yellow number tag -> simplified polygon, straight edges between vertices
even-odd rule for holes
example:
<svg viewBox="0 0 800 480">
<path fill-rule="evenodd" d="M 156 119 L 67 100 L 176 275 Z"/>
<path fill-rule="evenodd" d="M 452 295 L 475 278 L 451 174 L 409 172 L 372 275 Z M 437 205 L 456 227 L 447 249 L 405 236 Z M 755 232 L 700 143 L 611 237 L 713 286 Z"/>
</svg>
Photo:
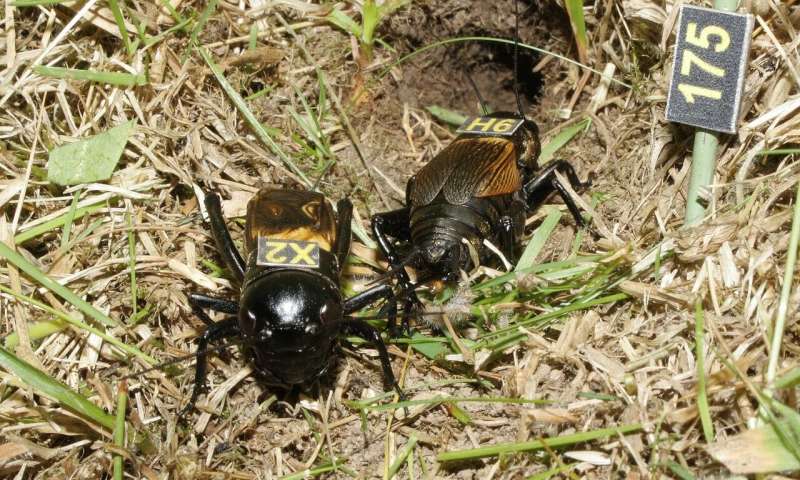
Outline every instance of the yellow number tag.
<svg viewBox="0 0 800 480">
<path fill-rule="evenodd" d="M 257 253 L 256 264 L 260 266 L 271 266 L 302 267 L 315 268 L 319 267 L 319 245 L 315 242 L 290 240 L 272 239 L 264 237 L 259 237 L 257 244 Z"/>
<path fill-rule="evenodd" d="M 521 119 L 487 117 L 469 117 L 455 133 L 462 134 L 474 134 L 490 136 L 512 136 L 525 121 Z"/>
<path fill-rule="evenodd" d="M 754 22 L 754 16 L 684 5 L 680 5 L 680 18 L 676 37 L 673 72 L 667 99 L 666 118 L 670 121 L 677 122 L 719 132 L 735 133 L 741 109 L 745 76 L 748 70 L 748 55 Z"/>
</svg>

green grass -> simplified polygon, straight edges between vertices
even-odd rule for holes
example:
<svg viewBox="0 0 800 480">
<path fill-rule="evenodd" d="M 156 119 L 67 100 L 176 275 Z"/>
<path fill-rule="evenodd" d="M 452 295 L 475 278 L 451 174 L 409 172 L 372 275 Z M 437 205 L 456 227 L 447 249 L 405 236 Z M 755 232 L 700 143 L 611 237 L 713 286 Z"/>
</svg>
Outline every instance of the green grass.
<svg viewBox="0 0 800 480">
<path fill-rule="evenodd" d="M 71 0 L 17 0 L 11 3 L 11 5 L 17 7 L 28 7 L 41 6 L 56 5 L 73 1 Z"/>
<path fill-rule="evenodd" d="M 467 120 L 468 117 L 462 114 L 437 105 L 426 106 L 426 110 L 432 115 L 439 120 L 452 126 L 458 127 Z"/>
<path fill-rule="evenodd" d="M 120 449 L 125 448 L 126 413 L 128 396 L 126 383 L 124 381 L 120 383 L 117 399 L 115 422 L 113 436 L 114 445 Z M 113 476 L 114 480 L 122 480 L 124 473 L 124 460 L 121 454 L 115 454 L 113 461 Z"/>
<path fill-rule="evenodd" d="M 666 462 L 665 461 L 665 466 L 678 478 L 682 480 L 694 480 L 695 478 L 693 474 L 687 469 L 678 463 L 671 460 Z"/>
<path fill-rule="evenodd" d="M 222 88 L 250 126 L 252 130 L 261 141 L 283 162 L 285 166 L 297 176 L 306 187 L 311 187 L 312 183 L 308 178 L 297 166 L 293 161 L 269 134 L 265 128 L 249 108 L 244 100 L 237 91 L 228 81 L 223 72 L 213 59 L 208 51 L 200 46 L 197 50 L 210 69 Z"/>
<path fill-rule="evenodd" d="M 32 298 L 15 292 L 7 287 L 0 285 L 0 291 L 9 295 L 20 301 L 40 309 L 54 316 L 56 318 L 49 321 L 55 323 L 50 327 L 44 326 L 38 327 L 43 335 L 48 329 L 54 329 L 58 326 L 62 326 L 60 322 L 70 324 L 79 329 L 97 335 L 110 344 L 113 345 L 129 355 L 139 358 L 146 363 L 150 365 L 156 364 L 156 360 L 135 347 L 129 345 L 100 329 L 92 326 L 76 318 L 49 306 Z M 5 340 L 14 346 L 18 340 L 15 333 L 11 333 Z"/>
<path fill-rule="evenodd" d="M 570 19 L 570 22 L 578 51 L 580 60 L 585 63 L 588 59 L 588 38 L 583 11 L 584 4 L 584 0 L 565 0 L 565 6 Z"/>
<path fill-rule="evenodd" d="M 586 118 L 574 124 L 563 129 L 545 145 L 542 148 L 538 161 L 540 165 L 545 164 L 553 159 L 556 152 L 562 148 L 574 138 L 579 133 L 587 131 L 591 124 L 591 119 Z"/>
<path fill-rule="evenodd" d="M 800 245 L 800 184 L 798 184 L 793 209 L 792 223 L 780 296 L 774 325 L 772 325 L 769 333 L 771 337 L 768 365 L 766 379 L 768 386 L 773 383 L 776 377 L 781 355 L 784 331 L 789 310 L 789 303 L 796 266 L 798 245 Z"/>
<path fill-rule="evenodd" d="M 151 47 L 167 38 L 170 35 L 178 31 L 185 31 L 186 26 L 187 26 L 191 23 L 191 19 L 184 19 L 172 27 L 154 36 L 146 36 L 142 31 L 141 37 L 145 40 L 140 40 L 145 47 Z"/>
<path fill-rule="evenodd" d="M 705 327 L 704 314 L 701 302 L 698 300 L 695 305 L 695 345 L 697 384 L 697 406 L 706 443 L 712 443 L 715 437 L 706 389 L 705 356 L 705 346 L 704 333 Z"/>
<path fill-rule="evenodd" d="M 111 72 L 44 66 L 34 66 L 33 71 L 42 76 L 54 78 L 101 83 L 115 86 L 124 87 L 142 86 L 147 84 L 147 79 L 145 75 L 141 74 L 134 75 L 134 74 L 119 72 Z"/>
<path fill-rule="evenodd" d="M 0 347 L 0 367 L 16 376 L 34 391 L 57 401 L 64 406 L 99 425 L 108 429 L 113 429 L 115 424 L 114 417 L 105 412 L 85 397 L 72 390 L 66 385 L 54 379 L 45 373 L 21 359 L 4 348 Z"/>
<path fill-rule="evenodd" d="M 62 232 L 61 245 L 60 249 L 64 252 L 69 244 L 69 239 L 71 231 L 72 226 L 75 219 L 75 215 L 80 195 L 80 189 L 75 191 L 73 195 L 73 199 L 66 217 Z"/>
<path fill-rule="evenodd" d="M 764 156 L 779 156 L 796 154 L 800 153 L 800 148 L 787 148 L 783 149 L 765 150 L 757 155 Z"/>
<path fill-rule="evenodd" d="M 0 256 L 5 258 L 16 267 L 24 272 L 31 278 L 44 287 L 53 292 L 77 308 L 82 312 L 100 324 L 109 327 L 114 327 L 120 324 L 101 312 L 75 294 L 70 290 L 54 281 L 17 252 L 13 250 L 2 242 L 0 242 Z"/>
<path fill-rule="evenodd" d="M 279 480 L 302 480 L 319 476 L 327 473 L 339 471 L 343 469 L 345 465 L 344 463 L 339 463 L 338 459 L 316 467 L 280 477 Z"/>
<path fill-rule="evenodd" d="M 322 124 L 328 113 L 326 106 L 327 101 L 326 86 L 319 77 L 319 95 L 316 112 L 310 105 L 304 94 L 298 88 L 294 88 L 295 95 L 299 100 L 304 110 L 303 114 L 299 113 L 292 105 L 288 106 L 289 112 L 297 125 L 302 129 L 306 140 L 296 138 L 296 143 L 302 145 L 304 150 L 317 161 L 317 173 L 321 175 L 331 166 L 336 163 L 337 159 L 331 148 L 331 142 L 329 136 L 323 131 Z"/>
<path fill-rule="evenodd" d="M 479 326 L 474 349 L 486 349 L 497 352 L 516 344 L 526 338 L 526 334 L 519 331 L 519 327 L 542 329 L 573 312 L 622 301 L 628 298 L 626 294 L 618 292 L 616 288 L 619 283 L 631 276 L 628 266 L 620 260 L 602 263 L 603 256 L 578 256 L 566 260 L 536 265 L 518 270 L 481 283 L 471 288 L 478 296 L 473 303 L 472 314 L 477 316 L 486 315 L 492 320 L 502 313 L 494 311 L 493 305 L 512 301 L 523 302 L 536 305 L 544 311 L 540 313 L 530 311 L 518 313 L 516 317 L 507 327 L 487 330 Z M 540 281 L 524 291 L 519 290 L 517 275 L 521 273 L 535 274 Z"/>
<path fill-rule="evenodd" d="M 395 459 L 389 468 L 386 477 L 389 480 L 395 477 L 395 476 L 404 463 L 413 459 L 413 452 L 418 440 L 416 435 L 412 433 L 403 447 L 397 454 Z"/>
<path fill-rule="evenodd" d="M 129 270 L 131 289 L 131 308 L 132 310 L 131 317 L 136 319 L 138 307 L 138 292 L 136 276 L 136 239 L 133 220 L 133 216 L 129 213 L 126 215 L 129 228 L 127 236 L 128 244 Z"/>
<path fill-rule="evenodd" d="M 321 94 L 326 91 L 333 108 L 338 116 L 341 123 L 344 126 L 350 140 L 358 156 L 368 175 L 372 176 L 370 167 L 363 154 L 358 142 L 359 136 L 353 127 L 345 110 L 342 105 L 340 100 L 333 90 L 329 87 L 325 74 L 305 46 L 304 42 L 297 41 L 296 45 L 300 50 L 307 62 L 314 67 L 317 77 Z M 358 222 L 352 221 L 352 231 L 364 245 L 373 249 L 377 247 L 376 243 L 371 239 Z M 289 24 L 279 17 L 283 26 L 293 39 L 297 40 L 297 36 L 295 32 Z M 315 184 L 323 180 L 321 175 Z"/>
<path fill-rule="evenodd" d="M 527 244 L 514 269 L 515 273 L 533 267 L 534 262 L 541 251 L 544 247 L 548 239 L 557 225 L 563 213 L 556 209 L 551 209 L 541 224 L 536 229 Z"/>
<path fill-rule="evenodd" d="M 191 36 L 191 44 L 197 45 L 199 42 L 198 37 L 207 23 L 212 14 L 216 11 L 218 0 L 209 0 L 206 4 L 204 8 L 191 31 L 190 38 Z"/>
<path fill-rule="evenodd" d="M 436 456 L 437 461 L 442 462 L 463 461 L 524 452 L 529 452 L 546 449 L 552 449 L 574 445 L 614 436 L 637 432 L 643 429 L 641 423 L 617 427 L 607 428 L 531 441 L 503 443 L 478 448 L 445 452 Z"/>
<path fill-rule="evenodd" d="M 395 11 L 411 3 L 411 0 L 386 0 L 379 5 L 373 0 L 364 0 L 360 13 L 361 22 L 360 24 L 336 6 L 330 12 L 325 18 L 329 23 L 349 33 L 358 39 L 365 62 L 370 63 L 374 56 L 373 49 L 376 41 L 375 32 L 380 23 Z M 384 43 L 384 47 L 390 47 Z"/>
<path fill-rule="evenodd" d="M 791 370 L 785 374 L 775 380 L 773 384 L 775 389 L 790 388 L 800 385 L 800 367 L 796 367 Z"/>
<path fill-rule="evenodd" d="M 753 430 L 738 435 L 751 435 L 755 432 L 762 434 L 754 438 L 748 437 L 749 441 L 762 442 L 749 447 L 759 452 L 762 457 L 761 461 L 768 464 L 763 466 L 747 464 L 753 469 L 754 473 L 768 473 L 786 470 L 795 470 L 800 468 L 800 414 L 794 409 L 771 397 L 773 392 L 771 388 L 761 388 L 754 384 L 748 376 L 740 370 L 732 359 L 733 355 L 724 343 L 720 342 L 724 352 L 718 355 L 719 360 L 727 367 L 750 392 L 760 405 L 758 412 L 758 422 Z M 714 449 L 719 445 L 712 445 L 708 447 L 713 456 Z M 737 449 L 737 457 L 741 450 Z"/>
<path fill-rule="evenodd" d="M 125 18 L 121 8 L 125 6 L 120 4 L 117 0 L 108 0 L 108 5 L 111 10 L 118 28 L 124 46 L 129 55 L 132 56 L 135 52 L 135 46 L 131 43 L 126 25 Z"/>
<path fill-rule="evenodd" d="M 31 323 L 27 325 L 28 332 L 28 336 L 31 341 L 37 341 L 59 331 L 67 328 L 69 324 L 58 318 L 54 318 L 49 320 Z M 17 332 L 11 332 L 4 338 L 4 347 L 13 351 L 19 343 L 19 337 Z M 7 291 L 0 289 L 0 291 L 3 291 L 7 293 Z"/>
</svg>

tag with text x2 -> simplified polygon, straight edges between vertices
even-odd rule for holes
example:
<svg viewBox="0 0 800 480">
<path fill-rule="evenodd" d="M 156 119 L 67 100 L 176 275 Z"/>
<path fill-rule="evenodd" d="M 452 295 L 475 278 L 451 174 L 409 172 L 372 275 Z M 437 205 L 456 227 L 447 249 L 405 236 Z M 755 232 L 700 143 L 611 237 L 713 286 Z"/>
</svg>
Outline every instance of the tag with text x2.
<svg viewBox="0 0 800 480">
<path fill-rule="evenodd" d="M 258 237 L 256 264 L 260 266 L 287 267 L 295 267 L 318 268 L 320 264 L 320 248 L 318 243 L 309 241 L 292 240 Z"/>
</svg>

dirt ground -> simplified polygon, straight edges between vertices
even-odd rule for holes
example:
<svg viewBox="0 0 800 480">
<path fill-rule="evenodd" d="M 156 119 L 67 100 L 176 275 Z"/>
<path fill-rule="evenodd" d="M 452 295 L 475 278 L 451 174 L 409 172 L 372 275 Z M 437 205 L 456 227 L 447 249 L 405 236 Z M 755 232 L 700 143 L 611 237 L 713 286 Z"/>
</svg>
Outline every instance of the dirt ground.
<svg viewBox="0 0 800 480">
<path fill-rule="evenodd" d="M 682 229 L 693 131 L 663 119 L 674 37 L 661 31 L 675 22 L 672 2 L 637 0 L 587 2 L 588 64 L 596 70 L 612 67 L 618 84 L 556 57 L 519 49 L 519 81 L 527 116 L 539 124 L 543 145 L 586 118 L 592 122 L 554 154 L 570 162 L 592 188 L 577 193 L 592 224 L 579 230 L 556 195 L 531 214 L 528 236 L 558 210 L 564 213 L 536 258 L 536 264 L 587 258 L 560 271 L 520 274 L 490 291 L 465 296 L 482 310 L 457 333 L 466 342 L 508 327 L 522 335 L 514 345 L 432 360 L 402 341 L 389 345 L 393 365 L 413 403 L 408 409 L 360 409 L 356 403 L 382 395 L 383 384 L 376 351 L 345 342 L 333 373 L 298 396 L 264 386 L 235 347 L 210 356 L 208 391 L 191 414 L 178 416 L 192 389 L 194 340 L 204 329 L 186 302 L 189 291 L 235 299 L 238 293 L 225 272 L 199 208 L 202 192 L 219 191 L 235 241 L 242 240 L 244 206 L 255 191 L 265 185 L 306 188 L 291 163 L 332 200 L 348 197 L 356 204 L 356 242 L 345 278 L 347 291 L 360 291 L 387 266 L 363 236 L 371 215 L 402 205 L 406 180 L 455 137 L 454 128 L 430 113 L 433 106 L 470 116 L 480 109 L 467 73 L 493 110 L 516 110 L 513 46 L 484 42 L 463 42 L 433 49 L 396 65 L 398 59 L 436 41 L 463 36 L 514 38 L 513 1 L 418 0 L 395 11 L 380 23 L 372 58 L 355 36 L 325 20 L 333 8 L 358 21 L 360 4 L 220 0 L 204 20 L 205 2 L 176 1 L 178 17 L 150 2 L 131 0 L 124 6 L 131 33 L 139 27 L 152 39 L 127 52 L 111 11 L 87 4 L 4 7 L 4 60 L 0 89 L 0 236 L 40 269 L 121 324 L 108 332 L 167 366 L 152 370 L 85 330 L 65 328 L 40 336 L 32 326 L 53 316 L 5 291 L 0 294 L 1 333 L 17 332 L 15 354 L 112 413 L 123 379 L 130 395 L 126 447 L 114 447 L 109 430 L 65 407 L 8 371 L 0 371 L 0 476 L 7 478 L 111 478 L 113 456 L 123 454 L 126 478 L 189 479 L 356 478 L 383 478 L 400 455 L 396 478 L 710 478 L 731 476 L 728 440 L 747 430 L 760 404 L 751 389 L 764 387 L 772 324 L 778 310 L 798 174 L 794 152 L 762 156 L 763 150 L 797 148 L 800 126 L 792 106 L 798 95 L 797 52 L 800 9 L 795 2 L 745 2 L 744 8 L 759 15 L 746 82 L 741 133 L 723 138 L 707 221 L 692 229 Z M 46 182 L 47 153 L 54 147 L 105 131 L 131 118 L 138 125 L 111 180 L 67 189 Z M 520 0 L 519 41 L 571 59 L 579 58 L 568 17 L 559 2 Z M 499 444 L 532 441 L 637 424 L 641 427 L 593 440 L 462 461 L 436 461 L 439 454 Z M 33 63 L 96 71 L 147 72 L 147 84 L 124 87 L 37 74 Z M 1 284 L 73 316 L 82 314 L 4 261 Z M 283 154 L 277 153 L 246 120 L 200 53 L 205 49 Z M 798 365 L 797 292 L 791 293 L 779 374 Z M 74 198 L 97 209 L 76 216 L 68 233 L 61 223 L 32 235 L 39 224 L 68 215 Z M 715 438 L 709 441 L 700 404 L 699 378 L 704 379 Z M 796 388 L 793 383 L 776 397 L 796 410 Z M 504 273 L 489 267 L 472 276 L 473 286 Z M 696 304 L 705 312 L 705 339 L 696 331 Z M 520 323 L 549 312 L 560 312 L 552 322 Z M 308 108 L 316 116 L 318 137 L 310 134 Z M 421 335 L 443 338 L 420 322 Z"/>
</svg>

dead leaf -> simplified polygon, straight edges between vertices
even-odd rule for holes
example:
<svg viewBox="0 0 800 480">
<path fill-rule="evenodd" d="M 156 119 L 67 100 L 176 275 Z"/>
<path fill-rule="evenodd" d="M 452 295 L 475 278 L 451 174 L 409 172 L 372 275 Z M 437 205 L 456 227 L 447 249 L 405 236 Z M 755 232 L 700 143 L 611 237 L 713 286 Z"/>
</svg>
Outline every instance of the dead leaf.
<svg viewBox="0 0 800 480">
<path fill-rule="evenodd" d="M 768 426 L 752 430 L 747 430 L 740 434 L 712 444 L 705 448 L 713 458 L 724 465 L 734 474 L 750 474 L 776 472 L 800 469 L 800 460 L 795 457 L 784 447 L 779 438 L 772 428 Z"/>
</svg>

